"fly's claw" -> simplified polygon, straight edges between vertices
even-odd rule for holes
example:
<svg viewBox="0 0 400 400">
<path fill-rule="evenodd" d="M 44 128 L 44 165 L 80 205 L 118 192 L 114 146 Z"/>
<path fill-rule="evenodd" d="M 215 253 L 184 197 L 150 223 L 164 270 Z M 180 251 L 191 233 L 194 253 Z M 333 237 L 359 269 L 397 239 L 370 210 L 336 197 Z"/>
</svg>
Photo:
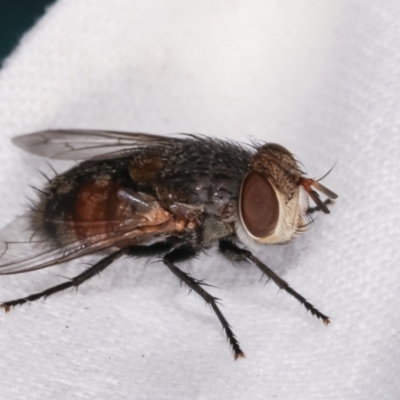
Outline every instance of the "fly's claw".
<svg viewBox="0 0 400 400">
<path fill-rule="evenodd" d="M 241 350 L 240 352 L 234 354 L 234 358 L 235 362 L 238 358 L 246 358 L 245 352 L 244 354 Z"/>
<path fill-rule="evenodd" d="M 323 321 L 324 325 L 327 326 L 331 323 L 330 319 L 328 318 L 324 318 Z"/>
<path fill-rule="evenodd" d="M 6 303 L 2 303 L 4 304 L 0 304 L 0 308 L 4 308 L 6 313 L 7 313 L 11 310 L 10 306 Z"/>
</svg>

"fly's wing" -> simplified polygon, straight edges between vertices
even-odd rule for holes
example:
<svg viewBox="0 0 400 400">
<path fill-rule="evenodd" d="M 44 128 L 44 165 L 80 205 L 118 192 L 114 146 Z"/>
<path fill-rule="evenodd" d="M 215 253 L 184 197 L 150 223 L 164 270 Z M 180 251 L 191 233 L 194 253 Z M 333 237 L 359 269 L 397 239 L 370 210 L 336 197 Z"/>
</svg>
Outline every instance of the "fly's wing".
<svg viewBox="0 0 400 400">
<path fill-rule="evenodd" d="M 170 214 L 160 207 L 158 202 L 147 202 L 147 206 L 141 209 L 130 218 L 117 221 L 57 221 L 64 226 L 66 231 L 71 232 L 70 239 L 63 236 L 63 246 L 33 230 L 32 225 L 32 211 L 20 216 L 0 231 L 0 275 L 22 273 L 66 262 L 86 255 L 104 251 L 113 248 L 121 249 L 128 246 L 138 244 L 145 244 L 156 236 L 168 235 L 176 230 L 176 223 L 170 218 Z M 82 239 L 78 240 L 74 234 L 75 228 L 80 228 L 86 224 L 90 227 L 93 234 Z M 101 225 L 109 224 L 113 223 L 112 228 L 107 231 L 94 229 L 96 224 Z"/>
<path fill-rule="evenodd" d="M 167 146 L 174 142 L 182 140 L 177 138 L 169 138 L 162 136 L 150 134 L 94 130 L 47 130 L 14 137 L 13 143 L 24 150 L 37 155 L 53 159 L 74 160 L 82 160 L 92 158 L 107 158 L 116 157 L 123 153 L 132 149 L 158 145 L 162 144 Z"/>
</svg>

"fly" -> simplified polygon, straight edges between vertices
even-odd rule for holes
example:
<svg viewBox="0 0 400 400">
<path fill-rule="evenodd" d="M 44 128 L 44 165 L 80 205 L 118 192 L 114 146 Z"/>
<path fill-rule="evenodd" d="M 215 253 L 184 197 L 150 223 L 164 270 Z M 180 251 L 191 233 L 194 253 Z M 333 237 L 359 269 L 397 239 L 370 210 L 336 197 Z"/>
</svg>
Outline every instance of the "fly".
<svg viewBox="0 0 400 400">
<path fill-rule="evenodd" d="M 234 263 L 250 262 L 277 285 L 299 301 L 305 308 L 327 325 L 331 321 L 247 249 L 241 243 L 256 243 L 267 244 L 286 243 L 305 230 L 307 217 L 316 211 L 329 212 L 328 205 L 338 196 L 318 181 L 307 177 L 293 155 L 282 146 L 270 143 L 245 146 L 232 141 L 225 141 L 193 135 L 182 135 L 171 138 L 151 134 L 80 130 L 56 130 L 32 133 L 13 138 L 14 144 L 31 153 L 52 159 L 81 160 L 80 164 L 51 180 L 39 193 L 39 198 L 29 211 L 5 227 L 0 233 L 4 248 L 0 255 L 0 274 L 13 274 L 31 271 L 59 264 L 90 254 L 102 255 L 102 259 L 79 275 L 66 282 L 29 296 L 2 303 L 0 307 L 8 311 L 14 306 L 37 300 L 72 287 L 77 287 L 109 266 L 120 257 L 158 257 L 179 280 L 205 300 L 215 313 L 225 332 L 236 359 L 245 356 L 230 325 L 220 310 L 217 299 L 205 290 L 205 283 L 179 268 L 177 264 L 190 260 L 206 249 L 217 245 L 221 254 Z M 317 191 L 327 196 L 328 200 L 322 201 Z M 308 196 L 317 206 L 309 207 Z"/>
</svg>

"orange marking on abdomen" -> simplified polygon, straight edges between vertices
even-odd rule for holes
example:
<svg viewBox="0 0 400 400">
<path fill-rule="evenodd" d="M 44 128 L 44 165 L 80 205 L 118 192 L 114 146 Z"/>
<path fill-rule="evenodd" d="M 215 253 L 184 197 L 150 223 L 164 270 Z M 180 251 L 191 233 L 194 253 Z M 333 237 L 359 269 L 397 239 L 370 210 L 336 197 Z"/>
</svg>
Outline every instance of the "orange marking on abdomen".
<svg viewBox="0 0 400 400">
<path fill-rule="evenodd" d="M 121 186 L 109 180 L 95 180 L 97 181 L 86 182 L 81 185 L 76 196 L 74 218 L 73 218 L 75 233 L 79 239 L 90 236 L 110 232 L 115 227 L 121 223 L 130 211 L 129 203 L 126 199 L 121 199 L 116 195 Z"/>
</svg>

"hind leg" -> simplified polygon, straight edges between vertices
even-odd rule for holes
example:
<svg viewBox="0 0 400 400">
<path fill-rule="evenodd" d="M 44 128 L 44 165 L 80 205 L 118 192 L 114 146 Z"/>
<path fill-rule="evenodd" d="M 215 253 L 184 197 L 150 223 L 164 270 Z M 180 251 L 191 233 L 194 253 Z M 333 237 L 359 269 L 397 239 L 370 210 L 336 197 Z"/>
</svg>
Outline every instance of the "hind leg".
<svg viewBox="0 0 400 400">
<path fill-rule="evenodd" d="M 21 305 L 25 303 L 30 302 L 37 300 L 41 298 L 45 298 L 51 295 L 69 288 L 73 287 L 77 288 L 83 283 L 102 271 L 106 268 L 113 262 L 124 254 L 125 254 L 125 250 L 121 250 L 104 258 L 82 273 L 73 278 L 68 281 L 58 285 L 52 287 L 41 292 L 30 295 L 26 297 L 17 299 L 12 301 L 5 302 L 0 305 L 0 308 L 4 308 L 6 312 L 10 311 L 11 307 L 15 307 L 17 305 Z"/>
</svg>

